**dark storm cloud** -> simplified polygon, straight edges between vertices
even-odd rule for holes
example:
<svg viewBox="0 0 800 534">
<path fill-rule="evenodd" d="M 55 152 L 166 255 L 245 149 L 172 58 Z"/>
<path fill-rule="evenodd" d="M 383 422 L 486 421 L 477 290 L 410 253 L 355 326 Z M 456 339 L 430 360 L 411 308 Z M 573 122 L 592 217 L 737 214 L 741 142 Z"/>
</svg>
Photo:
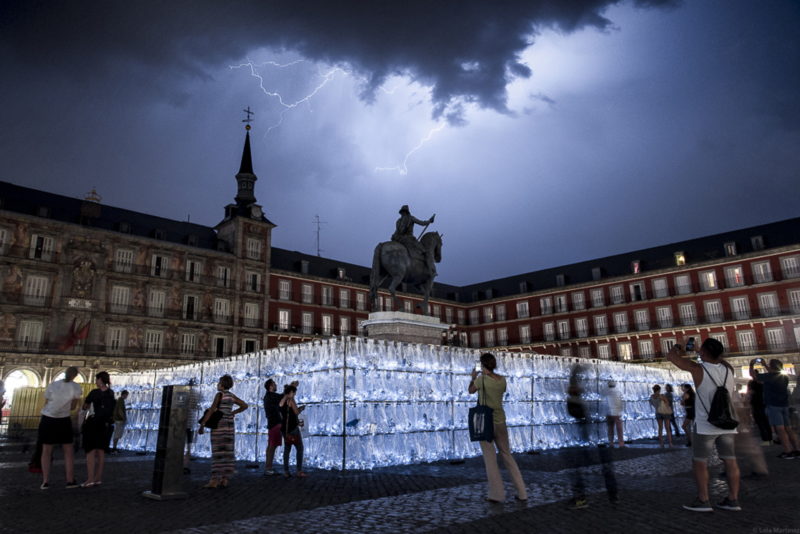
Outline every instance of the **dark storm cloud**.
<svg viewBox="0 0 800 534">
<path fill-rule="evenodd" d="M 507 113 L 506 85 L 516 77 L 529 77 L 532 71 L 518 59 L 538 32 L 548 27 L 569 33 L 588 26 L 602 30 L 613 27 L 603 12 L 620 0 L 431 1 L 359 2 L 308 1 L 304 2 L 147 2 L 22 1 L 3 2 L 0 8 L 0 44 L 5 50 L 7 60 L 16 60 L 36 76 L 66 75 L 79 83 L 99 77 L 129 75 L 133 92 L 150 91 L 163 92 L 166 100 L 179 105 L 186 95 L 158 75 L 165 69 L 190 79 L 208 77 L 207 68 L 240 58 L 260 47 L 295 51 L 312 60 L 347 65 L 365 78 L 362 97 L 369 101 L 386 78 L 400 73 L 432 88 L 435 115 L 458 121 L 465 102 Z M 675 5 L 675 0 L 636 0 L 633 4 L 642 7 Z"/>
</svg>

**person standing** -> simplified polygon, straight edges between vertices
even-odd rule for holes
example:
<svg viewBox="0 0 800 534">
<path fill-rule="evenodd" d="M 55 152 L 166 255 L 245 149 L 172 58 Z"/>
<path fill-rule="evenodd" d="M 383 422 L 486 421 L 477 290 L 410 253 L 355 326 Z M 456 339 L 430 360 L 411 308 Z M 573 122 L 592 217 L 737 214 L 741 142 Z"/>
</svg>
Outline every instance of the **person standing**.
<svg viewBox="0 0 800 534">
<path fill-rule="evenodd" d="M 675 395 L 673 387 L 671 384 L 666 384 L 664 396 L 667 398 L 671 412 L 672 412 L 670 417 L 669 422 L 672 427 L 674 431 L 673 433 L 676 437 L 680 437 L 681 433 L 678 427 L 675 415 Z"/>
<path fill-rule="evenodd" d="M 113 435 L 113 446 L 112 453 L 118 453 L 118 443 L 123 435 L 125 428 L 127 419 L 126 404 L 126 400 L 129 394 L 128 390 L 123 390 L 117 400 L 114 408 L 113 417 L 114 430 Z"/>
<path fill-rule="evenodd" d="M 763 385 L 763 395 L 768 421 L 774 427 L 784 451 L 778 457 L 784 459 L 792 459 L 800 457 L 800 448 L 798 444 L 798 438 L 792 430 L 789 417 L 789 395 L 788 388 L 789 378 L 781 372 L 783 368 L 782 362 L 776 358 L 769 361 L 767 373 L 757 373 L 754 367 L 757 362 L 765 363 L 762 357 L 750 360 L 750 374 L 752 378 Z"/>
<path fill-rule="evenodd" d="M 623 423 L 621 418 L 623 413 L 623 402 L 622 395 L 616 387 L 615 381 L 609 381 L 606 396 L 606 420 L 608 435 L 608 443 L 610 448 L 614 443 L 614 430 L 616 429 L 618 444 L 620 448 L 624 447 L 623 428 Z"/>
<path fill-rule="evenodd" d="M 0 425 L 2 424 L 3 412 L 2 412 L 6 402 L 4 397 L 5 393 L 4 381 L 0 379 Z"/>
<path fill-rule="evenodd" d="M 763 384 L 752 378 L 747 384 L 748 398 L 753 420 L 758 428 L 762 445 L 767 446 L 772 445 L 772 429 L 766 414 L 766 408 L 764 403 L 763 388 Z"/>
<path fill-rule="evenodd" d="M 113 415 L 116 402 L 113 391 L 110 387 L 111 381 L 108 373 L 103 371 L 96 374 L 95 382 L 97 387 L 88 394 L 83 405 L 83 411 L 92 411 L 86 415 L 82 429 L 82 439 L 83 447 L 87 457 L 87 480 L 80 486 L 86 488 L 101 485 L 102 481 L 106 453 L 110 451 L 110 443 L 113 431 Z"/>
<path fill-rule="evenodd" d="M 213 413 L 218 410 L 223 413 L 216 429 L 211 430 L 212 465 L 210 481 L 202 488 L 209 489 L 227 487 L 235 469 L 235 436 L 234 417 L 248 408 L 248 404 L 240 399 L 229 390 L 233 387 L 233 378 L 229 375 L 224 375 L 219 380 L 217 387 L 218 391 L 210 409 L 200 421 L 199 433 L 204 434 L 204 425 Z M 237 408 L 233 409 L 234 404 Z"/>
<path fill-rule="evenodd" d="M 265 413 L 267 419 L 268 441 L 266 451 L 266 456 L 264 476 L 272 476 L 276 474 L 273 468 L 275 450 L 282 445 L 282 431 L 281 427 L 283 420 L 280 407 L 280 402 L 284 395 L 277 393 L 277 385 L 273 379 L 269 379 L 265 383 L 266 392 L 263 401 Z M 295 388 L 300 384 L 297 380 L 291 383 Z"/>
<path fill-rule="evenodd" d="M 480 358 L 481 371 L 479 375 L 477 370 L 473 369 L 468 389 L 469 394 L 479 393 L 478 402 L 493 409 L 494 442 L 479 441 L 481 448 L 488 480 L 488 491 L 487 502 L 500 503 L 505 500 L 505 491 L 497 460 L 498 453 L 510 475 L 517 494 L 516 499 L 522 501 L 527 501 L 527 491 L 520 471 L 511 453 L 505 415 L 502 403 L 502 398 L 507 386 L 505 377 L 496 373 L 497 362 L 494 355 L 488 352 L 482 354 Z"/>
<path fill-rule="evenodd" d="M 681 403 L 684 407 L 685 415 L 682 427 L 687 437 L 686 447 L 690 447 L 692 443 L 691 441 L 692 431 L 695 415 L 695 393 L 690 384 L 686 383 L 681 386 L 683 391 L 681 398 Z"/>
<path fill-rule="evenodd" d="M 304 447 L 301 432 L 301 428 L 302 424 L 299 418 L 299 414 L 305 409 L 305 406 L 298 407 L 295 400 L 297 386 L 294 383 L 284 386 L 284 393 L 279 403 L 279 407 L 283 422 L 281 426 L 284 442 L 283 460 L 284 466 L 284 478 L 290 478 L 289 465 L 290 454 L 292 445 L 295 447 L 296 455 L 296 477 L 303 478 L 308 476 L 303 470 L 303 459 Z"/>
<path fill-rule="evenodd" d="M 692 438 L 693 472 L 697 488 L 697 497 L 691 504 L 682 506 L 684 509 L 697 512 L 709 512 L 713 511 L 709 498 L 709 476 L 707 464 L 712 448 L 716 448 L 719 457 L 723 460 L 728 484 L 728 496 L 715 506 L 732 512 L 741 510 L 738 500 L 740 473 L 735 453 L 734 438 L 737 429 L 723 429 L 708 422 L 709 410 L 718 387 L 725 387 L 732 400 L 735 390 L 734 370 L 723 358 L 724 348 L 718 340 L 709 337 L 702 344 L 697 354 L 700 358 L 700 363 L 684 358 L 685 353 L 680 345 L 674 345 L 667 354 L 667 359 L 680 369 L 691 373 L 696 389 L 695 420 L 694 432 Z"/>
<path fill-rule="evenodd" d="M 671 429 L 669 419 L 672 414 L 672 409 L 666 396 L 662 394 L 660 385 L 657 384 L 652 387 L 653 393 L 648 400 L 654 409 L 658 427 L 658 438 L 660 446 L 664 447 L 663 436 L 665 428 L 669 447 L 673 447 Z"/>
<path fill-rule="evenodd" d="M 71 412 L 76 409 L 80 401 L 82 394 L 81 388 L 74 382 L 79 370 L 75 367 L 68 367 L 65 373 L 65 378 L 52 383 L 47 387 L 44 394 L 45 404 L 41 412 L 37 443 L 41 443 L 41 453 L 40 458 L 43 481 L 40 488 L 44 490 L 49 489 L 49 479 L 51 470 L 54 445 L 60 444 L 64 452 L 66 483 L 66 488 L 78 488 L 74 478 L 74 465 L 73 430 Z"/>
</svg>

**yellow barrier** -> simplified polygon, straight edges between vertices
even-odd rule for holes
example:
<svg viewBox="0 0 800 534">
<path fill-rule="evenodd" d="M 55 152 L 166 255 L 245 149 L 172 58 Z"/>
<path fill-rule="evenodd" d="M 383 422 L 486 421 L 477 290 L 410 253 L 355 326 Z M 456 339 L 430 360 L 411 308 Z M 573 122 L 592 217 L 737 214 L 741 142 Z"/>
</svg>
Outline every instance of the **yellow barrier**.
<svg viewBox="0 0 800 534">
<path fill-rule="evenodd" d="M 41 411 L 44 406 L 45 402 L 44 396 L 45 388 L 29 387 L 20 387 L 14 391 L 10 413 L 8 420 L 8 428 L 18 430 L 33 430 L 38 428 Z M 82 391 L 82 398 L 85 399 L 89 392 L 96 387 L 94 384 L 86 383 L 79 383 Z M 77 410 L 71 414 L 75 417 Z"/>
</svg>

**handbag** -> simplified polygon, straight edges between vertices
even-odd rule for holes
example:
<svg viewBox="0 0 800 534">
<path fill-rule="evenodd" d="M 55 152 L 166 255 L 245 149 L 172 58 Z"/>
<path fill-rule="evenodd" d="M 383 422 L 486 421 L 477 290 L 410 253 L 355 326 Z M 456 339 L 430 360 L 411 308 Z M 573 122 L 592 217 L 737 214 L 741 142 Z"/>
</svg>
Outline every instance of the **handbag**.
<svg viewBox="0 0 800 534">
<path fill-rule="evenodd" d="M 204 418 L 208 415 L 212 408 L 207 408 L 204 412 L 202 417 L 198 421 L 198 423 L 203 424 L 204 427 L 213 430 L 218 428 L 219 423 L 223 415 L 223 411 L 217 410 L 210 414 L 204 425 L 202 422 Z"/>
<path fill-rule="evenodd" d="M 493 442 L 494 436 L 493 409 L 488 406 L 480 404 L 480 394 L 477 405 L 469 409 L 468 418 L 468 422 L 470 441 L 482 441 Z M 484 385 L 485 378 L 482 377 L 481 388 L 485 394 Z"/>
<path fill-rule="evenodd" d="M 301 440 L 301 435 L 299 431 L 291 433 L 287 433 L 284 437 L 284 444 L 287 448 L 292 445 L 298 445 Z"/>
</svg>

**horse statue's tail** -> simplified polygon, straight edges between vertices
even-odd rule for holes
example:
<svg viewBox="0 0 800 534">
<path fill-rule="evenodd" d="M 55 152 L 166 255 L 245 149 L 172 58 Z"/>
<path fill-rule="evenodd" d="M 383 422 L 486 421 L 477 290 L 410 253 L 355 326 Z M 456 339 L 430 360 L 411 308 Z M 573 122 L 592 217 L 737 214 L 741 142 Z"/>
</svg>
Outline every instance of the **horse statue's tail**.
<svg viewBox="0 0 800 534">
<path fill-rule="evenodd" d="M 381 279 L 381 257 L 380 259 L 382 243 L 379 243 L 375 248 L 373 257 L 372 268 L 370 276 L 370 299 L 372 312 L 378 310 L 377 302 L 378 294 L 378 289 Z"/>
</svg>

